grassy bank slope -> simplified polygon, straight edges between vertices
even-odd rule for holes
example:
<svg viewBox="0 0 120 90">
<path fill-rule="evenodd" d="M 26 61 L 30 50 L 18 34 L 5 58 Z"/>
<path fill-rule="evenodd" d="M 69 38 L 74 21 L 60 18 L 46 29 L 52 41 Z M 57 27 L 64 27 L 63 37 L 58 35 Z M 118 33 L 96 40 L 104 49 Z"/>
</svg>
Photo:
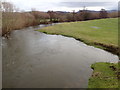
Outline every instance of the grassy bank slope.
<svg viewBox="0 0 120 90">
<path fill-rule="evenodd" d="M 92 64 L 91 67 L 93 70 L 94 70 L 92 75 L 90 79 L 89 78 L 89 83 L 88 87 L 91 88 L 118 88 L 118 84 L 119 86 L 118 81 L 118 64 L 108 63 L 94 63 L 96 64 Z"/>
<path fill-rule="evenodd" d="M 118 18 L 109 18 L 111 19 L 106 19 L 94 20 L 78 22 L 64 23 L 53 26 L 43 28 L 43 29 L 38 30 L 38 31 L 50 34 L 58 34 L 66 36 L 73 37 L 78 40 L 82 41 L 87 44 L 102 48 L 115 54 L 118 54 L 118 35 L 117 37 L 118 33 Z"/>
</svg>

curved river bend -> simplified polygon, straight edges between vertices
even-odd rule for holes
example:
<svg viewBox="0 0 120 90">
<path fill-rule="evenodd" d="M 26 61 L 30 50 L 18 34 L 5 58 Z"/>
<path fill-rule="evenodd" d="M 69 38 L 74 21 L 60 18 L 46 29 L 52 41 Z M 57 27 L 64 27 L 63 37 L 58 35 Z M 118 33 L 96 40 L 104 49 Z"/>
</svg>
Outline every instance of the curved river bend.
<svg viewBox="0 0 120 90">
<path fill-rule="evenodd" d="M 96 62 L 116 62 L 118 61 L 118 57 L 112 54 L 100 49 L 89 46 L 72 38 L 65 37 L 60 35 L 49 35 L 35 31 L 34 30 L 45 26 L 41 25 L 37 27 L 32 27 L 21 30 L 17 30 L 12 32 L 10 39 L 6 40 L 8 39 L 3 38 L 2 46 L 3 50 L 3 88 L 87 88 L 88 83 L 88 79 L 89 79 L 92 73 L 92 71 L 90 67 L 90 65 Z"/>
</svg>

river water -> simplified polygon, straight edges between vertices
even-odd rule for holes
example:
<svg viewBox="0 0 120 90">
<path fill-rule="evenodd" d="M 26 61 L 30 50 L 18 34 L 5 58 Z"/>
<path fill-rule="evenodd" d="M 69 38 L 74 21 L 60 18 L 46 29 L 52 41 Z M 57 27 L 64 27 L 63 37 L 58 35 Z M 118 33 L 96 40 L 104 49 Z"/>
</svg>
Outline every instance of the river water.
<svg viewBox="0 0 120 90">
<path fill-rule="evenodd" d="M 33 30 L 39 29 L 46 26 L 47 25 L 41 25 L 39 26 L 26 28 L 21 30 L 17 30 L 12 32 L 10 38 L 8 39 L 3 38 L 2 41 L 2 58 L 3 72 L 2 76 L 3 82 L 3 88 L 87 88 L 88 84 L 88 81 L 92 73 L 92 68 L 91 70 L 90 65 L 96 62 L 115 62 L 119 61 L 117 56 L 100 49 L 92 47 L 93 46 L 88 46 L 85 44 L 72 38 L 66 37 L 59 35 L 49 35 Z"/>
</svg>

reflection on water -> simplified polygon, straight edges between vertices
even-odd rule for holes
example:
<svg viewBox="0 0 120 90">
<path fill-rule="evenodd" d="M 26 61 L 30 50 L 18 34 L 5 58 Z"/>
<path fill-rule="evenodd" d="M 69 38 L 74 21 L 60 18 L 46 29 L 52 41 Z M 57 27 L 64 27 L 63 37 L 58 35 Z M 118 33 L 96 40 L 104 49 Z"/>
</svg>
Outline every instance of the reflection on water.
<svg viewBox="0 0 120 90">
<path fill-rule="evenodd" d="M 81 42 L 74 40 L 76 39 L 66 37 L 59 35 L 47 35 L 33 30 L 35 30 L 45 26 L 43 25 L 36 27 L 32 27 L 21 30 L 17 30 L 11 33 L 10 39 L 3 39 L 3 87 L 6 88 L 86 88 L 88 83 L 88 80 L 92 72 L 91 68 L 90 67 L 91 64 L 97 62 L 116 62 L 118 61 L 118 57 L 107 52 L 84 44 Z"/>
</svg>

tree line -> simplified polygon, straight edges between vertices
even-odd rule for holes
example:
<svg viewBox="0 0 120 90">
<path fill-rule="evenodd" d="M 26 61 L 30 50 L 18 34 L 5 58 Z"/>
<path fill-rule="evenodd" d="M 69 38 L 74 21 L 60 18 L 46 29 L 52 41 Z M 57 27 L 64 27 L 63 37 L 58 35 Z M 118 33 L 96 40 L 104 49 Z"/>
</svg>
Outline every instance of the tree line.
<svg viewBox="0 0 120 90">
<path fill-rule="evenodd" d="M 74 9 L 73 12 L 68 12 L 54 11 L 42 12 L 38 11 L 33 8 L 32 7 L 31 11 L 27 12 L 19 11 L 19 8 L 16 8 L 12 3 L 8 2 L 1 2 L 0 6 L 2 13 L 2 35 L 6 35 L 10 33 L 13 30 L 17 29 L 21 29 L 25 27 L 37 25 L 42 24 L 47 24 L 61 22 L 68 22 L 81 21 L 97 19 L 108 18 L 114 18 L 119 17 L 118 12 L 116 11 L 111 12 L 107 12 L 105 9 L 101 9 L 101 11 L 98 11 L 100 12 L 85 10 L 87 9 L 80 10 L 77 12 L 76 13 Z"/>
</svg>

